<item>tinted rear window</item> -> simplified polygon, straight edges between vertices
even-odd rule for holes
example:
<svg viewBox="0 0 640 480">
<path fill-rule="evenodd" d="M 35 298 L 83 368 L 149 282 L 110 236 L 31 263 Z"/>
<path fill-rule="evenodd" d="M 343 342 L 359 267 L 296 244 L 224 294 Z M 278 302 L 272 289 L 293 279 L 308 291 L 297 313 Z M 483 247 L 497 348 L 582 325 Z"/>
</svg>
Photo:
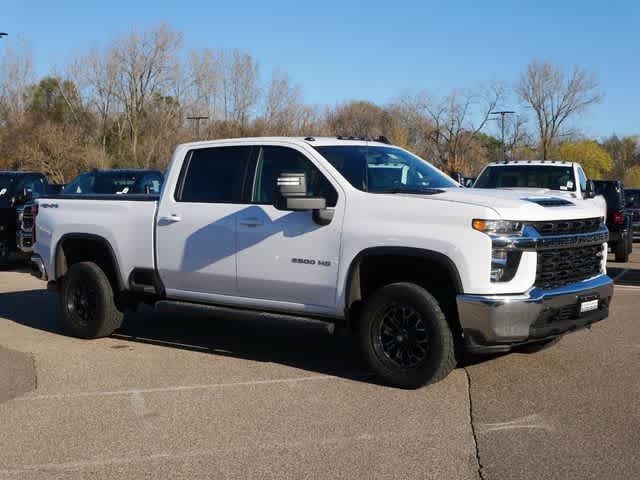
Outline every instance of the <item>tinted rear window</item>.
<svg viewBox="0 0 640 480">
<path fill-rule="evenodd" d="M 203 203 L 242 203 L 243 189 L 247 166 L 251 152 L 251 147 L 236 146 L 234 147 L 221 147 L 193 150 L 185 163 L 181 176 L 180 187 L 176 194 L 176 200 L 184 202 Z"/>
</svg>

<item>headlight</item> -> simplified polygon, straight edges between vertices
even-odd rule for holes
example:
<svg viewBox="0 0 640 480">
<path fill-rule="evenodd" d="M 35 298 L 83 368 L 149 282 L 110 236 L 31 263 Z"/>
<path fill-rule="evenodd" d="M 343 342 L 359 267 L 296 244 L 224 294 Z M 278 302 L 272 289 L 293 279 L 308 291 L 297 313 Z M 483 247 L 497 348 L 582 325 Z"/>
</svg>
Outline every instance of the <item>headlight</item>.
<svg viewBox="0 0 640 480">
<path fill-rule="evenodd" d="M 492 220 L 474 219 L 472 222 L 472 228 L 478 231 L 488 234 L 520 235 L 521 235 L 524 227 L 524 223 L 518 221 L 502 220 Z"/>
</svg>

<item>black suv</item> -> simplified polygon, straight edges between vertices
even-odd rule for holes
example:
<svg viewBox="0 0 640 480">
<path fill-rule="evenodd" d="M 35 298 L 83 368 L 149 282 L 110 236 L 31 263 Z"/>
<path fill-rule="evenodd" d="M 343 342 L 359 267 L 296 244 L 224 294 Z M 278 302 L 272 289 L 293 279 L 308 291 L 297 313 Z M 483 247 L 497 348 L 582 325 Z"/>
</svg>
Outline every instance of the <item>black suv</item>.
<svg viewBox="0 0 640 480">
<path fill-rule="evenodd" d="M 48 183 L 46 178 L 42 173 L 30 172 L 0 171 L 0 266 L 9 263 L 9 258 L 11 254 L 18 251 L 16 240 L 17 228 L 24 206 L 33 199 L 44 194 L 47 190 Z"/>
<path fill-rule="evenodd" d="M 626 206 L 628 211 L 632 217 L 633 240 L 640 240 L 640 189 L 625 189 L 625 194 Z"/>
<path fill-rule="evenodd" d="M 607 224 L 610 234 L 608 246 L 615 255 L 615 262 L 627 262 L 633 246 L 632 218 L 627 209 L 625 198 L 625 193 L 620 180 L 595 180 L 594 182 L 596 195 L 603 195 L 606 201 L 607 207 Z"/>
</svg>

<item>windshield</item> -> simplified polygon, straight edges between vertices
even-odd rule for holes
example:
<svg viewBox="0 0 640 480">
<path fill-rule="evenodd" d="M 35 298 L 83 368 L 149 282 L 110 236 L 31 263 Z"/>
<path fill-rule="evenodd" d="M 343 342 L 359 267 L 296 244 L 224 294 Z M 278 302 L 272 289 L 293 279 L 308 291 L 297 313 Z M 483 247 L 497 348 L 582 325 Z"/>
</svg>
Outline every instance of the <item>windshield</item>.
<svg viewBox="0 0 640 480">
<path fill-rule="evenodd" d="M 423 159 L 397 148 L 377 146 L 366 146 L 334 146 L 316 147 L 317 151 L 322 155 L 356 188 L 363 191 L 374 193 L 415 192 L 428 191 L 435 188 L 458 187 L 455 182 Z"/>
<path fill-rule="evenodd" d="M 14 178 L 13 176 L 5 175 L 0 175 L 0 197 L 5 196 L 10 196 L 13 190 Z"/>
<path fill-rule="evenodd" d="M 474 188 L 541 188 L 564 191 L 575 191 L 576 187 L 574 178 L 573 167 L 569 166 L 533 165 L 500 165 L 500 166 L 488 166 L 481 174 L 474 185 Z"/>
<path fill-rule="evenodd" d="M 139 175 L 129 172 L 91 172 L 82 174 L 64 188 L 63 193 L 68 194 L 124 194 L 133 192 L 133 188 Z"/>
</svg>

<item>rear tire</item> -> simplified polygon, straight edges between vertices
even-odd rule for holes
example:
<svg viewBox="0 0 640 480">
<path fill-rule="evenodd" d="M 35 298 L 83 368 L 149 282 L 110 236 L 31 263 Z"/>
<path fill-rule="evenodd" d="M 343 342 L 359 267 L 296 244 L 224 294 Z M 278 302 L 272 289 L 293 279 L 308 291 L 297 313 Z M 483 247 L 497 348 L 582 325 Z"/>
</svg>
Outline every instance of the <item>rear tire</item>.
<svg viewBox="0 0 640 480">
<path fill-rule="evenodd" d="M 357 332 L 359 345 L 367 362 L 374 371 L 385 383 L 396 387 L 412 389 L 436 382 L 446 377 L 456 365 L 455 347 L 452 332 L 436 299 L 422 287 L 411 283 L 395 283 L 383 287 L 376 291 L 365 304 Z"/>
<path fill-rule="evenodd" d="M 628 262 L 629 258 L 629 254 L 628 243 L 626 240 L 619 240 L 615 246 L 615 261 L 617 262 L 624 263 Z"/>
<path fill-rule="evenodd" d="M 113 289 L 103 270 L 94 263 L 90 262 L 79 262 L 71 266 L 62 283 L 60 299 L 63 322 L 70 333 L 75 336 L 88 339 L 93 339 L 109 336 L 122 325 L 123 314 L 116 306 Z"/>
</svg>

